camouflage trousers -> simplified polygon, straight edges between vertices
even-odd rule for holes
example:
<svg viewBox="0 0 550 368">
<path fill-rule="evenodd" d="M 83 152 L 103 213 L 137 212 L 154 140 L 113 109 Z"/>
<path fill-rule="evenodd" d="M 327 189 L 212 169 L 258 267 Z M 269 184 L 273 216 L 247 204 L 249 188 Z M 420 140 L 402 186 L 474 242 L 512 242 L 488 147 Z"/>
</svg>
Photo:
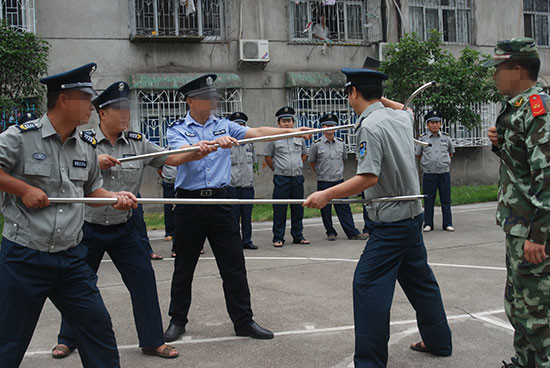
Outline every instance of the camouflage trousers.
<svg viewBox="0 0 550 368">
<path fill-rule="evenodd" d="M 507 277 L 505 293 L 505 311 L 515 331 L 514 338 L 514 346 L 520 367 L 531 368 L 550 368 L 550 258 L 537 265 L 530 264 L 523 258 L 523 246 L 526 239 L 506 234 L 506 257 Z M 550 256 L 550 240 L 546 245 L 546 253 Z"/>
</svg>

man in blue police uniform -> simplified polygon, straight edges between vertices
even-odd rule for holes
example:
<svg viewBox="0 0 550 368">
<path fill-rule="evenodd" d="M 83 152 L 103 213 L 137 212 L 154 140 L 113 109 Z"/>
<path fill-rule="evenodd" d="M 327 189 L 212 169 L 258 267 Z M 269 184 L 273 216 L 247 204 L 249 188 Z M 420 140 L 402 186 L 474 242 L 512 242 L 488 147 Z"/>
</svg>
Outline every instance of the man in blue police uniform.
<svg viewBox="0 0 550 368">
<path fill-rule="evenodd" d="M 396 279 L 399 283 L 416 311 L 418 327 L 423 341 L 412 345 L 411 349 L 448 357 L 452 352 L 451 335 L 437 282 L 427 262 L 427 257 L 422 235 L 422 204 L 418 201 L 378 203 L 368 206 L 369 216 L 375 225 L 356 268 L 353 284 L 355 328 L 356 343 L 355 348 L 355 367 L 385 367 L 388 359 L 387 345 L 389 338 L 390 311 Z M 414 155 L 413 138 L 413 111 L 403 111 L 403 105 L 382 97 L 383 91 L 382 82 L 388 77 L 384 74 L 373 70 L 344 68 L 342 72 L 347 76 L 346 91 L 350 105 L 360 117 L 356 126 L 358 147 L 357 153 L 358 161 L 357 175 L 341 184 L 310 195 L 303 206 L 322 209 L 329 200 L 357 194 L 364 190 L 366 199 L 391 196 L 416 195 L 420 191 Z"/>
<path fill-rule="evenodd" d="M 316 140 L 311 147 L 308 159 L 311 167 L 317 176 L 317 190 L 323 190 L 331 187 L 343 182 L 344 167 L 344 163 L 348 156 L 344 141 L 340 138 L 335 136 L 334 131 L 323 132 L 323 136 Z M 366 240 L 367 237 L 359 232 L 355 226 L 352 213 L 349 204 L 339 204 L 334 206 L 339 221 L 345 233 L 350 240 Z M 332 205 L 328 204 L 327 206 L 321 209 L 321 216 L 326 232 L 328 241 L 335 241 L 337 238 L 337 233 L 333 226 L 332 217 Z M 322 127 L 326 128 L 338 125 L 338 115 L 329 113 L 322 116 L 319 120 Z"/>
<path fill-rule="evenodd" d="M 0 256 L 0 366 L 8 368 L 19 367 L 29 343 L 46 299 L 50 299 L 75 330 L 75 340 L 80 349 L 80 357 L 84 367 L 119 367 L 119 358 L 110 318 L 96 285 L 97 276 L 85 261 L 87 249 L 81 242 L 85 206 L 81 204 L 50 204 L 48 197 L 115 197 L 119 200 L 111 207 L 125 212 L 137 206 L 136 197 L 130 192 L 111 192 L 103 189 L 96 149 L 97 141 L 92 135 L 76 131 L 78 126 L 88 123 L 93 107 L 90 100 L 95 93 L 90 78 L 97 65 L 93 62 L 73 70 L 41 79 L 41 83 L 47 85 L 47 113 L 40 119 L 11 127 L 0 135 L 0 172 L 1 210 L 5 219 Z"/>
<path fill-rule="evenodd" d="M 302 199 L 304 196 L 304 189 L 303 164 L 307 158 L 307 150 L 304 140 L 297 138 L 288 139 L 272 142 L 267 142 L 264 146 L 264 150 L 265 162 L 274 172 L 273 182 L 274 186 L 273 191 L 273 199 Z M 287 204 L 273 204 L 273 247 L 282 247 L 285 242 L 284 236 L 286 227 Z M 299 205 L 290 205 L 291 223 L 291 234 L 294 244 L 310 244 L 310 242 L 303 237 L 303 208 Z M 295 119 L 295 111 L 291 106 L 286 106 L 281 108 L 275 113 L 279 127 L 285 129 L 294 127 Z"/>
<path fill-rule="evenodd" d="M 423 192 L 427 197 L 424 202 L 424 231 L 427 232 L 434 230 L 434 209 L 435 199 L 438 189 L 441 204 L 443 219 L 442 225 L 444 231 L 455 231 L 452 225 L 451 200 L 451 189 L 450 166 L 455 149 L 449 136 L 441 131 L 442 116 L 438 111 L 432 110 L 426 114 L 425 118 L 428 130 L 427 132 L 420 136 L 419 140 L 430 144 L 430 146 L 425 147 L 418 145 L 415 148 L 415 155 L 420 161 L 423 172 Z"/>
<path fill-rule="evenodd" d="M 103 208 L 86 208 L 83 229 L 84 235 L 82 243 L 88 250 L 86 261 L 96 273 L 105 253 L 109 254 L 130 293 L 140 347 L 145 354 L 174 359 L 178 354 L 175 348 L 164 345 L 162 320 L 158 300 L 156 282 L 149 252 L 143 244 L 136 231 L 136 225 L 132 218 L 132 211 L 120 212 L 104 206 Z M 157 169 L 165 164 L 178 165 L 183 162 L 180 155 L 164 156 L 120 163 L 117 158 L 157 152 L 165 150 L 149 142 L 140 133 L 129 131 L 130 117 L 129 85 L 120 81 L 111 85 L 99 96 L 93 102 L 99 116 L 100 123 L 97 133 L 89 132 L 94 136 L 97 146 L 96 152 L 105 188 L 112 190 L 119 190 L 123 188 L 135 194 L 139 191 L 145 166 L 151 166 Z M 63 318 L 57 345 L 54 349 L 53 356 L 58 358 L 67 356 L 77 345 L 71 323 Z"/>
<path fill-rule="evenodd" d="M 235 199 L 254 199 L 254 171 L 258 164 L 253 143 L 235 146 L 231 147 L 231 181 L 228 190 L 228 197 Z M 259 249 L 252 241 L 252 227 L 251 220 L 253 205 L 249 204 L 242 205 L 233 205 L 233 213 L 238 225 L 241 227 L 243 249 Z M 244 112 L 235 112 L 228 119 L 242 126 L 246 126 L 249 117 Z"/>
<path fill-rule="evenodd" d="M 250 294 L 247 280 L 243 249 L 238 227 L 232 215 L 232 207 L 228 205 L 178 205 L 175 210 L 176 226 L 175 250 L 176 254 L 169 313 L 172 318 L 169 327 L 165 333 L 165 341 L 174 341 L 185 332 L 191 300 L 191 287 L 193 276 L 205 239 L 208 238 L 222 278 L 227 309 L 238 336 L 248 336 L 261 339 L 271 339 L 275 335 L 254 322 L 250 302 Z M 168 141 L 171 148 L 176 149 L 189 146 L 198 146 L 201 151 L 184 154 L 192 161 L 179 166 L 175 185 L 178 198 L 226 198 L 231 175 L 230 148 L 237 143 L 237 139 L 256 137 L 307 130 L 303 128 L 295 129 L 283 129 L 267 127 L 248 128 L 226 119 L 213 116 L 211 111 L 216 110 L 219 96 L 214 84 L 217 75 L 209 74 L 192 81 L 180 88 L 179 92 L 184 95 L 189 106 L 189 110 L 184 119 L 173 122 L 167 131 Z M 216 149 L 212 143 L 218 143 L 222 149 Z"/>
</svg>

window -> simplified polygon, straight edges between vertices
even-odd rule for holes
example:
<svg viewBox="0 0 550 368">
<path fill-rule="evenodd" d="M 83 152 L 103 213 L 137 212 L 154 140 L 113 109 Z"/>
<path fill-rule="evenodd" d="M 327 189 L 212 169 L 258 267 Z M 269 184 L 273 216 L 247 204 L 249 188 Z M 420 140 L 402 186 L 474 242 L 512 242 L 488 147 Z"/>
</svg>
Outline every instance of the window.
<svg viewBox="0 0 550 368">
<path fill-rule="evenodd" d="M 184 117 L 187 111 L 187 106 L 182 97 L 176 90 L 137 90 L 136 93 L 138 105 L 137 111 L 138 115 L 137 119 L 142 133 L 152 142 L 163 147 L 167 146 L 166 131 L 169 123 L 173 121 Z M 242 101 L 240 89 L 227 88 L 219 90 L 221 95 L 219 114 L 223 116 L 227 116 L 234 112 L 242 110 Z"/>
<path fill-rule="evenodd" d="M 0 0 L 0 20 L 5 20 L 10 25 L 15 28 L 34 33 L 35 31 L 35 6 L 34 0 Z"/>
<path fill-rule="evenodd" d="M 135 20 L 134 34 L 133 38 L 146 37 L 174 37 L 217 40 L 225 38 L 225 15 L 227 11 L 226 0 L 132 0 L 134 4 Z"/>
<path fill-rule="evenodd" d="M 290 16 L 290 36 L 292 41 L 333 42 L 351 42 L 355 43 L 367 41 L 376 42 L 381 40 L 380 3 L 373 0 L 366 1 L 362 0 L 289 0 Z"/>
<path fill-rule="evenodd" d="M 441 130 L 449 135 L 455 147 L 473 147 L 490 146 L 491 144 L 488 138 L 488 131 L 489 127 L 493 126 L 498 116 L 498 105 L 494 103 L 487 103 L 483 104 L 479 103 L 473 106 L 473 110 L 481 116 L 481 126 L 472 130 L 466 129 L 460 122 L 456 123 L 443 122 Z M 424 121 L 424 114 L 428 112 L 429 108 L 421 109 L 425 112 L 419 118 L 420 135 L 424 133 L 428 130 Z"/>
<path fill-rule="evenodd" d="M 525 36 L 534 38 L 538 46 L 549 46 L 549 25 L 550 7 L 549 0 L 523 0 L 524 10 L 524 26 Z"/>
<path fill-rule="evenodd" d="M 470 44 L 471 13 L 470 0 L 411 0 L 409 7 L 410 30 L 416 33 L 424 40 L 428 37 L 431 30 L 436 30 L 442 33 L 444 42 L 453 43 Z"/>
<path fill-rule="evenodd" d="M 349 105 L 343 88 L 312 88 L 298 87 L 290 89 L 289 94 L 290 105 L 296 110 L 297 126 L 303 126 L 317 128 L 321 127 L 318 123 L 319 118 L 327 112 L 338 113 L 341 125 L 354 124 L 357 117 Z M 355 153 L 356 145 L 356 137 L 353 130 L 337 130 L 336 135 L 344 140 L 348 152 Z M 306 145 L 310 147 L 312 140 L 307 140 Z M 313 139 L 319 138 L 321 134 L 316 134 Z"/>
</svg>

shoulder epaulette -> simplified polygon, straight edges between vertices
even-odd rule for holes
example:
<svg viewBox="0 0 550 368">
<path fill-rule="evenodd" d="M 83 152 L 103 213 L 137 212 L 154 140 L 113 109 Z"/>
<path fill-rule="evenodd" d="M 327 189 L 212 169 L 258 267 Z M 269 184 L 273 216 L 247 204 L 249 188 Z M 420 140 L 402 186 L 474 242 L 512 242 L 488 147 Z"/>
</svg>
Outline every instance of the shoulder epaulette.
<svg viewBox="0 0 550 368">
<path fill-rule="evenodd" d="M 29 121 L 22 124 L 16 125 L 16 126 L 21 132 L 25 132 L 35 130 L 39 130 L 37 129 L 41 128 L 41 124 L 36 121 Z"/>
<path fill-rule="evenodd" d="M 534 94 L 529 97 L 529 99 L 532 115 L 535 117 L 545 114 L 546 114 L 546 110 L 544 104 L 543 98 L 538 94 Z"/>
<path fill-rule="evenodd" d="M 448 136 L 449 136 L 449 134 L 445 132 L 441 132 L 443 135 Z"/>
<path fill-rule="evenodd" d="M 130 131 L 129 130 L 127 134 L 128 138 L 138 141 L 141 141 L 143 139 L 143 135 L 141 133 Z"/>
<path fill-rule="evenodd" d="M 343 142 L 344 142 L 343 138 L 339 137 L 336 137 L 337 140 Z"/>
<path fill-rule="evenodd" d="M 183 122 L 183 119 L 178 119 L 174 120 L 168 123 L 167 125 L 168 127 L 172 127 L 172 126 L 180 123 Z"/>
<path fill-rule="evenodd" d="M 321 138 L 319 138 L 315 140 L 312 142 L 317 143 L 321 141 Z"/>
<path fill-rule="evenodd" d="M 93 147 L 96 148 L 97 146 L 97 141 L 95 137 L 87 132 L 88 131 L 81 131 L 80 134 L 80 138 L 84 141 L 89 144 Z"/>
<path fill-rule="evenodd" d="M 423 137 L 427 135 L 427 133 L 424 133 L 419 136 L 422 137 Z"/>
</svg>

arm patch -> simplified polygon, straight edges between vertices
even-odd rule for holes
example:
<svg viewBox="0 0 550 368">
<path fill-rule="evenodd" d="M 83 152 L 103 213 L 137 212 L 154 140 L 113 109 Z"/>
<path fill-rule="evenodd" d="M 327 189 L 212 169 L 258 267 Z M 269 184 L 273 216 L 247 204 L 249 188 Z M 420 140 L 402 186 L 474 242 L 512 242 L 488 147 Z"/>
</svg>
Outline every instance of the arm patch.
<svg viewBox="0 0 550 368">
<path fill-rule="evenodd" d="M 534 117 L 540 116 L 541 115 L 546 114 L 546 110 L 541 96 L 537 94 L 534 94 L 529 97 L 531 111 Z"/>
</svg>

